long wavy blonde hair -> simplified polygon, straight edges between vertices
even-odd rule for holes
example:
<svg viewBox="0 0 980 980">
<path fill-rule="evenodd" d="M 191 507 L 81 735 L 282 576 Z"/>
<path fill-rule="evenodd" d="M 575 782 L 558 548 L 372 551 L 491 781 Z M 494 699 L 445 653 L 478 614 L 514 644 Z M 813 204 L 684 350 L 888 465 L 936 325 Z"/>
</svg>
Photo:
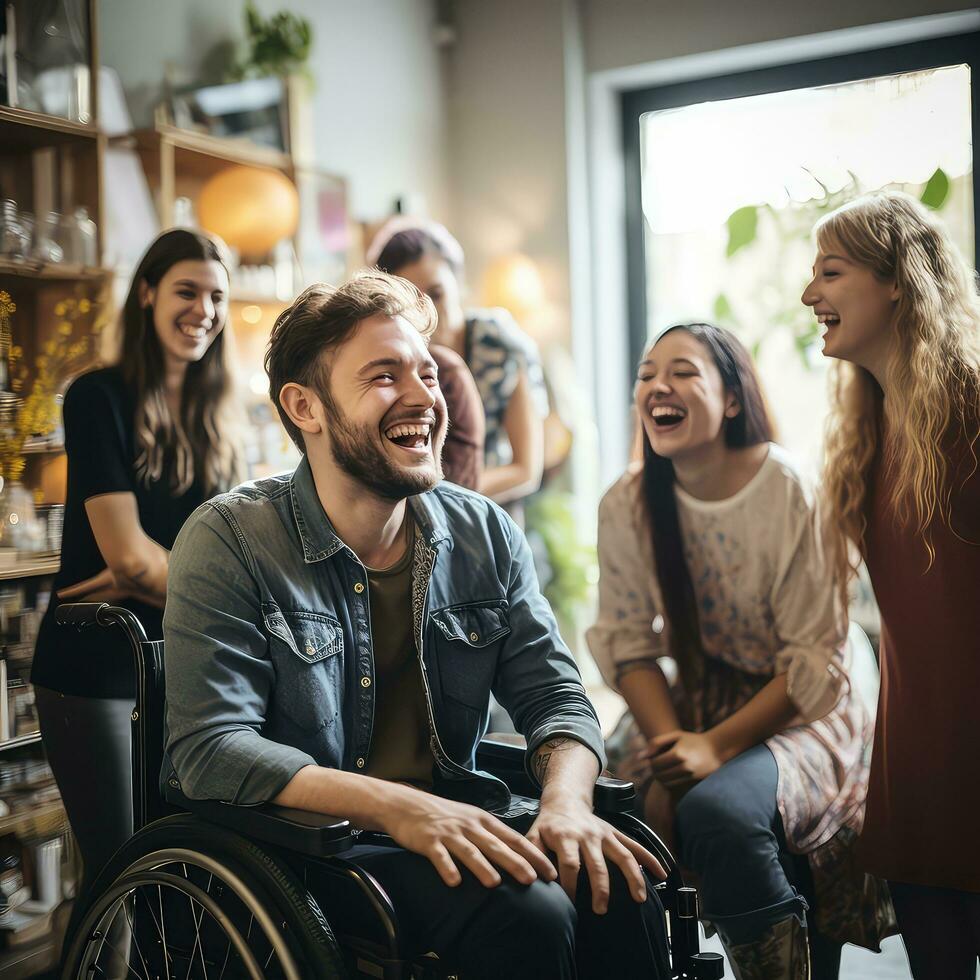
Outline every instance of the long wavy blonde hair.
<svg viewBox="0 0 980 980">
<path fill-rule="evenodd" d="M 844 590 L 859 560 L 866 555 L 869 474 L 887 429 L 889 450 L 885 462 L 889 474 L 891 506 L 900 523 L 922 537 L 928 568 L 935 555 L 928 528 L 937 516 L 948 524 L 951 486 L 947 471 L 948 433 L 980 417 L 980 309 L 975 274 L 954 245 L 941 221 L 916 200 L 901 192 L 880 192 L 863 197 L 823 217 L 814 230 L 818 248 L 825 253 L 840 249 L 855 262 L 870 269 L 879 280 L 896 283 L 899 293 L 893 322 L 894 338 L 888 370 L 889 387 L 902 395 L 887 398 L 870 371 L 849 362 L 837 362 L 832 369 L 831 411 L 826 438 L 824 483 L 840 581 Z M 975 461 L 976 434 L 967 430 Z"/>
</svg>

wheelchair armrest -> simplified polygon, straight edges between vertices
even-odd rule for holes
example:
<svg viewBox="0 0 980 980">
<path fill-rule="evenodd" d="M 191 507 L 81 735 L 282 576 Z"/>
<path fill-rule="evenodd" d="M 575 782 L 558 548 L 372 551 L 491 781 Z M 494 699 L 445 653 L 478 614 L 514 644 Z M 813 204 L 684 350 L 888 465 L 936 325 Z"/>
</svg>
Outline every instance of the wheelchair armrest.
<svg viewBox="0 0 980 980">
<path fill-rule="evenodd" d="M 596 782 L 594 793 L 594 807 L 596 812 L 600 814 L 619 814 L 632 812 L 636 799 L 634 783 L 609 776 L 600 775 Z"/>
<path fill-rule="evenodd" d="M 477 748 L 477 766 L 502 779 L 514 793 L 519 795 L 538 796 L 539 792 L 528 776 L 525 767 L 525 746 L 498 736 L 487 736 L 481 740 Z M 594 794 L 594 810 L 600 814 L 615 814 L 631 812 L 636 798 L 634 785 L 630 782 L 600 775 L 596 783 Z"/>
<path fill-rule="evenodd" d="M 187 798 L 178 790 L 168 785 L 166 789 L 166 801 L 172 805 L 253 840 L 274 845 L 309 857 L 327 857 L 349 849 L 353 844 L 349 821 L 338 817 L 278 806 L 269 803 L 252 806 L 235 805 L 212 800 L 195 800 Z"/>
</svg>

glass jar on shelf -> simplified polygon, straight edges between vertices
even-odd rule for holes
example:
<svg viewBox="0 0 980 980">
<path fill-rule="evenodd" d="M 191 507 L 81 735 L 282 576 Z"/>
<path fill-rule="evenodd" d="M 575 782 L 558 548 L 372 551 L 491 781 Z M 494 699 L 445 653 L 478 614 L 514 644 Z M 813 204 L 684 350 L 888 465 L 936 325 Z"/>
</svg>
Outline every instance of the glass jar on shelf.
<svg viewBox="0 0 980 980">
<path fill-rule="evenodd" d="M 74 212 L 65 218 L 66 232 L 65 240 L 70 244 L 70 261 L 91 268 L 99 265 L 98 250 L 97 228 L 95 222 L 91 219 L 87 208 L 83 206 L 75 207 Z"/>
<path fill-rule="evenodd" d="M 6 480 L 0 492 L 0 547 L 14 548 L 19 553 L 29 553 L 43 550 L 45 545 L 43 529 L 37 519 L 32 494 L 18 480 Z"/>
<path fill-rule="evenodd" d="M 194 203 L 191 198 L 185 196 L 181 196 L 174 199 L 173 212 L 173 227 L 194 229 L 198 228 L 198 223 Z"/>
<path fill-rule="evenodd" d="M 52 211 L 37 221 L 34 239 L 34 253 L 35 257 L 45 263 L 57 264 L 65 261 L 65 251 L 63 243 L 63 231 L 61 215 L 57 211 Z"/>
<path fill-rule="evenodd" d="M 16 201 L 12 199 L 5 199 L 0 206 L 0 257 L 16 260 L 25 260 L 30 257 L 31 245 L 31 232 L 18 209 Z"/>
</svg>

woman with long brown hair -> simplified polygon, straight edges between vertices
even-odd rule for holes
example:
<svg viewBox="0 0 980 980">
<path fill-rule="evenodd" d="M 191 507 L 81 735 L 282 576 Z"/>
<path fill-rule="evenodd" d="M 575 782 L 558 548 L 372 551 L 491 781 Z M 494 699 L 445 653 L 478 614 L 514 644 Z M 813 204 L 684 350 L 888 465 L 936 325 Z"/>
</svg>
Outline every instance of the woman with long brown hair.
<svg viewBox="0 0 980 980">
<path fill-rule="evenodd" d="M 629 711 L 624 749 L 610 743 L 611 769 L 636 780 L 645 797 L 647 819 L 677 843 L 682 863 L 701 878 L 702 918 L 717 928 L 739 980 L 798 980 L 837 977 L 841 943 L 850 941 L 876 947 L 881 931 L 877 904 L 863 898 L 864 881 L 849 881 L 845 869 L 863 810 L 871 719 L 849 682 L 847 625 L 824 553 L 813 497 L 789 455 L 772 441 L 773 431 L 749 354 L 735 336 L 710 324 L 681 324 L 662 333 L 639 365 L 634 401 L 643 433 L 643 463 L 630 469 L 605 495 L 599 511 L 600 617 L 587 638 L 605 677 L 625 698 Z"/>
<path fill-rule="evenodd" d="M 826 448 L 824 481 L 840 583 L 846 583 L 860 558 L 866 562 L 881 614 L 881 687 L 866 816 L 859 850 L 869 870 L 888 879 L 915 980 L 973 980 L 980 951 L 980 755 L 977 750 L 977 696 L 980 686 L 980 482 L 977 453 L 980 430 L 980 309 L 975 276 L 937 217 L 904 193 L 882 192 L 859 199 L 822 219 L 815 229 L 817 252 L 813 278 L 801 297 L 825 327 L 824 355 L 838 360 Z"/>
<path fill-rule="evenodd" d="M 136 691 L 130 646 L 120 631 L 77 631 L 58 627 L 53 616 L 61 601 L 109 601 L 129 607 L 139 617 L 152 640 L 161 638 L 169 552 L 184 521 L 200 503 L 236 482 L 242 459 L 228 358 L 227 320 L 229 281 L 224 245 L 196 231 L 175 229 L 160 235 L 150 246 L 136 269 L 121 317 L 122 345 L 118 364 L 81 375 L 69 386 L 64 403 L 65 444 L 68 462 L 68 481 L 61 563 L 50 605 L 40 627 L 32 673 L 44 744 L 85 864 L 80 900 L 107 859 L 132 832 L 130 717 Z"/>
</svg>

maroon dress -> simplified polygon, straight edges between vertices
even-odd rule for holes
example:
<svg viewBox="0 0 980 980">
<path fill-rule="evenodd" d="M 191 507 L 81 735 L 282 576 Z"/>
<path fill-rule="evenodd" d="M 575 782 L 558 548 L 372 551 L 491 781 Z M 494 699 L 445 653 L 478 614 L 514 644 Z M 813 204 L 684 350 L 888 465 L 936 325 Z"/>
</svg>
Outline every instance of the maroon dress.
<svg viewBox="0 0 980 980">
<path fill-rule="evenodd" d="M 868 871 L 894 881 L 980 892 L 980 475 L 975 454 L 980 451 L 979 426 L 975 416 L 967 425 L 959 424 L 946 443 L 951 512 L 949 525 L 937 515 L 930 528 L 935 557 L 930 568 L 922 537 L 898 523 L 890 506 L 888 469 L 880 453 L 875 468 L 870 500 L 867 563 L 881 614 L 881 685 L 865 823 L 859 847 Z"/>
<path fill-rule="evenodd" d="M 442 456 L 445 479 L 469 489 L 479 490 L 483 468 L 485 433 L 485 417 L 482 401 L 474 379 L 465 361 L 452 349 L 438 345 L 430 345 L 430 354 L 437 365 L 439 382 L 447 407 L 449 425 Z"/>
</svg>

